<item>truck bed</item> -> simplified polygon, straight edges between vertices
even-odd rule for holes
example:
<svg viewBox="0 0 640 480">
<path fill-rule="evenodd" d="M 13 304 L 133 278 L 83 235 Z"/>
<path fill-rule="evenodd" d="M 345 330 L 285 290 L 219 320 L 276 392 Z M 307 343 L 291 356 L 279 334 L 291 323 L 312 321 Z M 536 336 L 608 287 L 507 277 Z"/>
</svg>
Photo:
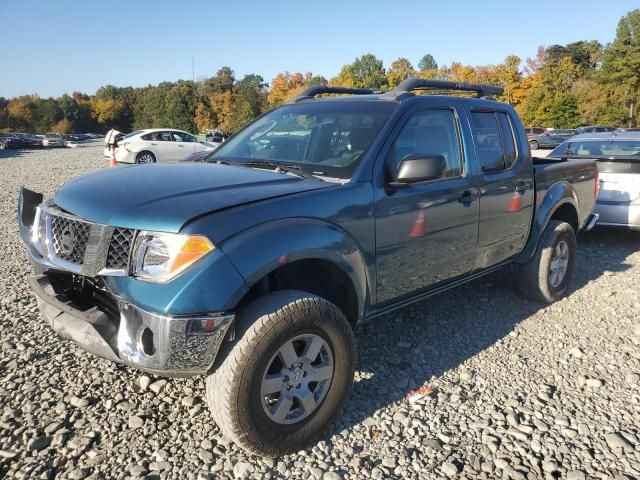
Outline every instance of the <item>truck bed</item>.
<svg viewBox="0 0 640 480">
<path fill-rule="evenodd" d="M 571 159 L 541 158 L 533 157 L 534 177 L 537 199 L 536 206 L 537 211 L 548 193 L 556 184 L 565 183 L 572 186 L 578 199 L 577 203 L 578 213 L 578 224 L 581 229 L 593 209 L 595 202 L 595 190 L 596 162 L 592 159 Z"/>
</svg>

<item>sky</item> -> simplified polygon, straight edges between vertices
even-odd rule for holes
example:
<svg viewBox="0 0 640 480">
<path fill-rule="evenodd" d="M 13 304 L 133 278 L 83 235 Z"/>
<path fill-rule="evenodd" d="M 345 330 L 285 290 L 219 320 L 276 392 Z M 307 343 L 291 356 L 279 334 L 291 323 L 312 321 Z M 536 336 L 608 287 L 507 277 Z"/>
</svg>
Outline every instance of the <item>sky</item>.
<svg viewBox="0 0 640 480">
<path fill-rule="evenodd" d="M 523 59 L 534 56 L 539 45 L 565 44 L 573 41 L 597 39 L 604 44 L 613 40 L 617 24 L 621 17 L 638 6 L 638 0 L 618 0 L 594 4 L 580 0 L 537 0 L 533 2 L 519 2 L 511 0 L 405 1 L 397 4 L 390 0 L 258 1 L 133 0 L 104 2 L 60 0 L 52 1 L 2 0 L 0 8 L 0 43 L 2 50 L 0 72 L 0 98 L 34 93 L 46 97 L 79 91 L 92 95 L 101 85 L 138 86 L 192 78 L 192 64 L 196 80 L 213 75 L 221 66 L 231 66 L 238 78 L 250 73 L 260 74 L 268 82 L 281 71 L 311 71 L 329 78 L 337 74 L 341 66 L 366 53 L 374 53 L 387 66 L 398 57 L 407 57 L 415 66 L 425 53 L 431 53 L 440 65 L 458 61 L 465 64 L 480 65 L 502 62 L 508 54 L 516 54 Z"/>
</svg>

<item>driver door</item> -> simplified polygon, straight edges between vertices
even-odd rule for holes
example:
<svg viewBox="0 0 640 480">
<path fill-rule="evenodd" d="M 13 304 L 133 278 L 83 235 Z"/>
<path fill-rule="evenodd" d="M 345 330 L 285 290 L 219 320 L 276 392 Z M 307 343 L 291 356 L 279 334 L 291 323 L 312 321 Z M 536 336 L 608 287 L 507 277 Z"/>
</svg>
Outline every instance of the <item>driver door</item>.
<svg viewBox="0 0 640 480">
<path fill-rule="evenodd" d="M 409 114 L 386 155 L 385 166 L 388 172 L 396 172 L 401 161 L 408 156 L 442 155 L 447 163 L 443 178 L 390 188 L 383 189 L 375 204 L 377 275 L 377 303 L 383 303 L 416 293 L 469 272 L 473 269 L 477 245 L 479 210 L 477 179 L 465 161 L 460 125 L 455 110 L 448 108 L 415 111 Z"/>
</svg>

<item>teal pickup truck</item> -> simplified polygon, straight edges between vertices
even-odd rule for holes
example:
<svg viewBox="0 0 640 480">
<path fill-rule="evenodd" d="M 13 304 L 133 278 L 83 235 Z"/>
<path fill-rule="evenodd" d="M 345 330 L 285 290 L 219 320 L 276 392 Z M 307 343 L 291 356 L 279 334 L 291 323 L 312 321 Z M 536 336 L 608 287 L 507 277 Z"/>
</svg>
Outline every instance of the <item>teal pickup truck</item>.
<svg viewBox="0 0 640 480">
<path fill-rule="evenodd" d="M 19 227 L 36 273 L 29 279 L 43 318 L 57 332 L 95 355 L 156 374 L 169 376 L 206 375 L 207 396 L 215 422 L 235 443 L 259 455 L 275 456 L 294 451 L 316 440 L 337 416 L 348 397 L 355 370 L 354 327 L 358 324 L 511 264 L 517 264 L 523 294 L 540 302 L 552 302 L 567 294 L 576 256 L 576 234 L 597 222 L 592 213 L 598 181 L 594 160 L 532 160 L 523 126 L 512 106 L 491 99 L 502 90 L 493 86 L 409 79 L 392 91 L 376 93 L 366 89 L 311 87 L 293 102 L 262 115 L 226 141 L 201 162 L 132 166 L 101 170 L 70 180 L 50 200 L 25 188 L 20 194 L 18 213 Z"/>
</svg>

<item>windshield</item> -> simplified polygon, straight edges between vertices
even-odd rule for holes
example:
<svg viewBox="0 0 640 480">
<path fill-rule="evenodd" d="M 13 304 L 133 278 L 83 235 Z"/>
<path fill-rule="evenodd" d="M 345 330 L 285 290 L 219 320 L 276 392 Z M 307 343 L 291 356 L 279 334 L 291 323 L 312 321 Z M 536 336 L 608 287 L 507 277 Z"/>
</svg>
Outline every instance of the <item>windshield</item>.
<svg viewBox="0 0 640 480">
<path fill-rule="evenodd" d="M 570 139 L 565 142 L 554 150 L 549 156 L 557 157 L 564 156 L 607 157 L 611 158 L 620 157 L 640 156 L 640 139 L 636 140 L 624 140 L 607 138 L 609 139 L 587 139 L 583 140 L 577 139 Z"/>
<path fill-rule="evenodd" d="M 380 102 L 361 102 L 341 101 L 339 102 L 312 102 L 288 105 L 274 110 L 261 117 L 223 144 L 208 157 L 207 161 L 221 160 L 243 162 L 267 161 L 271 163 L 297 166 L 307 173 L 343 179 L 350 178 L 380 129 L 395 107 L 394 103 Z"/>
</svg>

